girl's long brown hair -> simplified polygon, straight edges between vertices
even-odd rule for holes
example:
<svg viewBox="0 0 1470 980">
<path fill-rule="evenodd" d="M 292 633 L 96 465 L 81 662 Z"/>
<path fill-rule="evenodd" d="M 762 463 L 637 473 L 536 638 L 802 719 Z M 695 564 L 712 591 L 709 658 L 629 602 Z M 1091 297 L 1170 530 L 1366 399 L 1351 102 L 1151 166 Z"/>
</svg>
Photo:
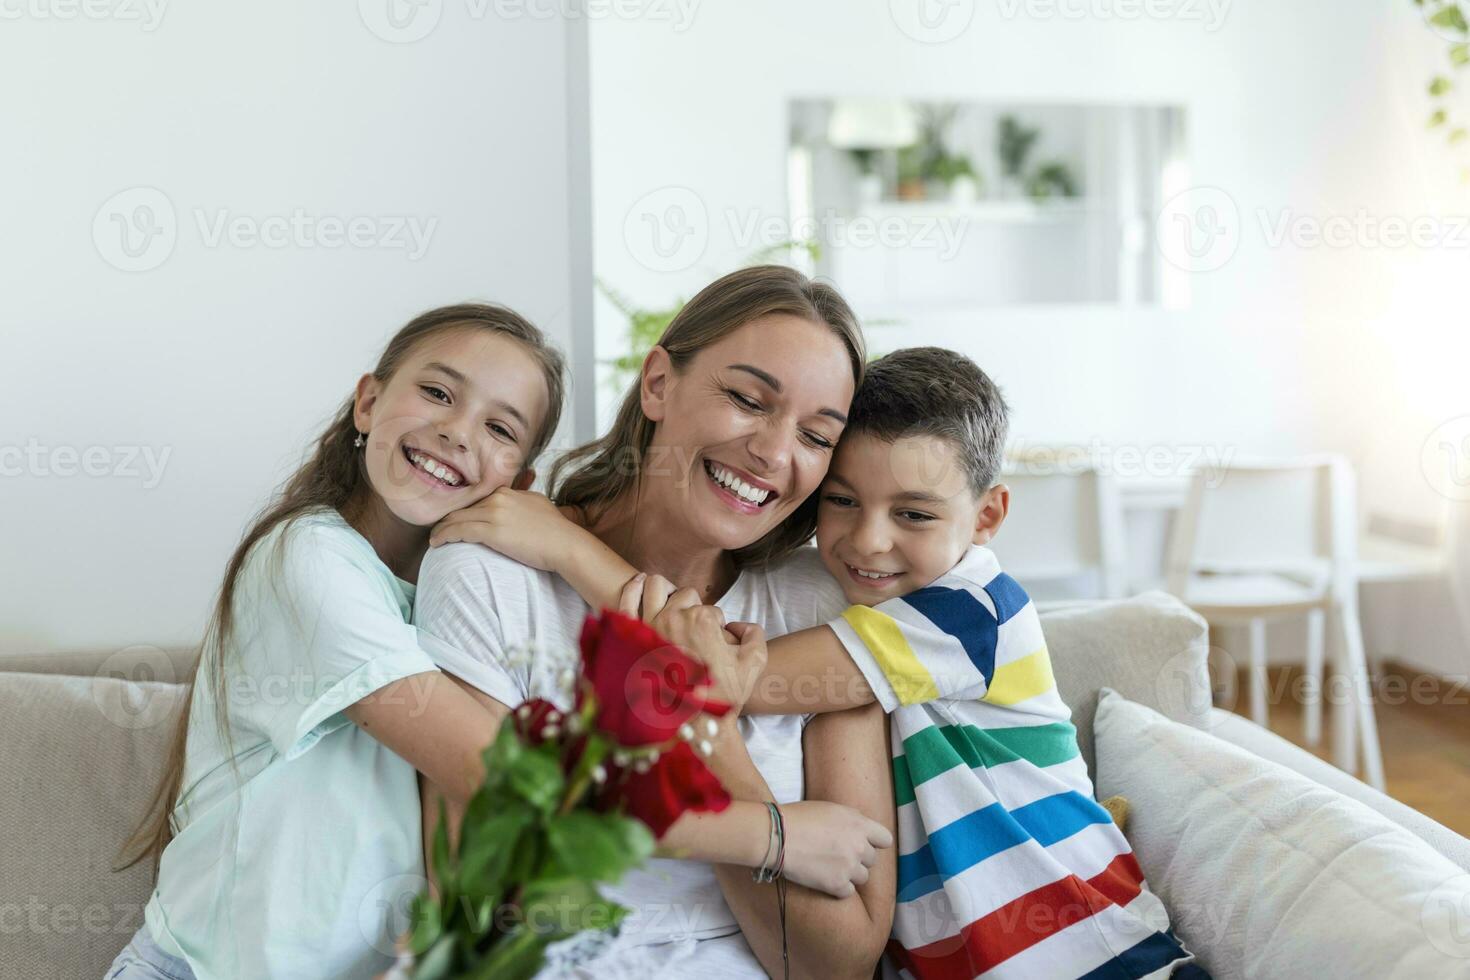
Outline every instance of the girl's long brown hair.
<svg viewBox="0 0 1470 980">
<path fill-rule="evenodd" d="M 176 724 L 165 769 L 142 821 L 120 850 L 118 871 L 149 857 L 157 861 L 173 834 L 171 817 L 181 790 L 190 713 L 198 672 L 206 657 L 211 658 L 217 723 L 222 733 L 228 733 L 227 686 L 223 660 L 234 630 L 234 595 L 238 578 L 252 548 L 277 526 L 294 521 L 317 508 L 357 508 L 371 489 L 363 469 L 361 452 L 353 445 L 358 435 L 354 419 L 354 397 L 349 397 L 317 441 L 313 454 L 258 514 L 231 557 L 187 689 L 184 706 Z M 371 374 L 385 385 L 419 343 L 451 330 L 476 330 L 507 336 L 521 343 L 541 366 L 548 392 L 548 412 L 534 443 L 528 447 L 524 465 L 529 466 L 549 441 L 558 424 L 565 390 L 563 357 L 534 325 L 507 308 L 482 304 L 458 304 L 430 310 L 413 319 L 391 339 Z"/>
<path fill-rule="evenodd" d="M 866 361 L 865 342 L 855 314 L 834 287 L 785 266 L 763 265 L 736 270 L 705 287 L 672 319 L 657 343 L 667 351 L 674 371 L 682 371 L 699 351 L 756 318 L 783 313 L 826 326 L 843 342 L 849 355 L 855 385 L 860 384 Z M 570 451 L 555 462 L 547 484 L 557 505 L 579 507 L 590 526 L 609 506 L 629 491 L 637 492 L 647 451 L 654 433 L 654 424 L 642 413 L 640 377 L 626 394 L 611 430 L 605 436 Z M 817 505 L 814 493 L 777 527 L 760 540 L 732 554 L 738 568 L 776 559 L 806 542 L 815 532 Z"/>
</svg>

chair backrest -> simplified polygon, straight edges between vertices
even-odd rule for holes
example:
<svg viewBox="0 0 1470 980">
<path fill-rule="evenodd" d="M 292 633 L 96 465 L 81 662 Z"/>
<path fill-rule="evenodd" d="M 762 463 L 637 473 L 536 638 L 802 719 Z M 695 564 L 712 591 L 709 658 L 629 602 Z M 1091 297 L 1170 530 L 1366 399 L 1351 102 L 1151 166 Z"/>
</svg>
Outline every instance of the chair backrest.
<svg viewBox="0 0 1470 980">
<path fill-rule="evenodd" d="M 995 551 L 1004 569 L 1034 595 L 1047 598 L 1048 586 L 1086 581 L 1083 597 L 1118 598 L 1125 594 L 1125 560 L 1121 505 L 1113 478 L 1092 468 L 1071 467 L 1054 473 L 1020 464 L 1009 467 L 1001 479 L 1012 491 L 1009 515 L 990 547 Z"/>
<path fill-rule="evenodd" d="M 1341 456 L 1323 455 L 1296 459 L 1237 462 L 1222 470 L 1196 472 L 1192 479 L 1188 499 L 1172 530 L 1167 569 L 1170 590 L 1181 595 L 1190 574 L 1201 571 L 1232 572 L 1280 572 L 1331 577 L 1338 586 L 1350 579 L 1355 552 L 1355 497 L 1351 467 Z"/>
</svg>

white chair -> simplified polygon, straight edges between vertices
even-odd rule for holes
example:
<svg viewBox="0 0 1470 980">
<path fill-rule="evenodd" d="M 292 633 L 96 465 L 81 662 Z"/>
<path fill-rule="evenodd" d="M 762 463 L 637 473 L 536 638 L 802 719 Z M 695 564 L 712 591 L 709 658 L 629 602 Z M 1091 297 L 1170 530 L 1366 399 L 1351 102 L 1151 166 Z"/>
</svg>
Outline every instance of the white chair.
<svg viewBox="0 0 1470 980">
<path fill-rule="evenodd" d="M 1340 457 L 1324 456 L 1279 462 L 1234 463 L 1224 471 L 1195 474 L 1186 505 L 1176 523 L 1168 560 L 1169 589 L 1213 623 L 1248 626 L 1250 638 L 1250 692 L 1252 721 L 1267 724 L 1266 623 L 1272 620 L 1302 615 L 1307 621 L 1305 732 L 1309 744 L 1320 740 L 1322 706 L 1324 634 L 1332 627 L 1335 661 L 1350 683 L 1349 703 L 1334 713 L 1334 762 L 1346 772 L 1357 772 L 1357 743 L 1361 737 L 1367 781 L 1380 790 L 1384 786 L 1382 762 L 1357 605 L 1355 492 L 1351 467 Z"/>
<path fill-rule="evenodd" d="M 995 550 L 1003 568 L 1036 599 L 1069 598 L 1122 598 L 1125 594 L 1126 568 L 1122 512 L 1115 483 L 1109 475 L 1079 464 L 1066 466 L 1044 465 L 1036 461 L 1016 460 L 1008 464 L 1001 480 L 1011 489 L 1011 508 L 1006 520 L 990 547 Z"/>
<path fill-rule="evenodd" d="M 1428 526 L 1396 520 L 1380 514 L 1370 515 L 1366 532 L 1360 542 L 1357 575 L 1361 592 L 1366 597 L 1372 588 L 1384 586 L 1444 588 L 1450 597 L 1459 629 L 1458 639 L 1461 644 L 1470 644 L 1470 562 L 1470 502 L 1447 500 L 1435 525 Z"/>
</svg>

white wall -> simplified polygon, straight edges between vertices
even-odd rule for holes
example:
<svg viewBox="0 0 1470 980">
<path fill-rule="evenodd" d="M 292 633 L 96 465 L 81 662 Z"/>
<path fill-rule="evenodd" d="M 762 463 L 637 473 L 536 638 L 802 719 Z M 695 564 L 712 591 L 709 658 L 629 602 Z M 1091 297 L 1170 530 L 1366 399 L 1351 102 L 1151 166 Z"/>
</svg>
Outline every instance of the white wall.
<svg viewBox="0 0 1470 980">
<path fill-rule="evenodd" d="M 1389 28 L 1399 21 L 1376 0 L 1226 0 L 1219 28 L 1192 20 L 1027 17 L 1027 4 L 957 2 L 952 9 L 974 12 L 968 30 L 943 44 L 919 43 L 901 31 L 887 3 L 705 0 L 684 30 L 652 18 L 598 20 L 592 26 L 595 263 L 598 276 L 648 303 L 686 294 L 743 260 L 754 246 L 736 241 L 747 217 L 785 217 L 786 104 L 793 97 L 851 94 L 1032 102 L 1090 101 L 1182 105 L 1187 109 L 1193 185 L 1225 188 L 1247 220 L 1240 250 L 1223 269 L 1192 278 L 1193 304 L 1187 312 L 1066 307 L 992 311 L 954 319 L 911 315 L 903 327 L 870 331 L 874 348 L 889 349 L 921 338 L 962 346 L 1003 382 L 1015 404 L 1017 435 L 1034 440 L 1090 439 L 1140 443 L 1205 440 L 1245 452 L 1279 452 L 1333 444 L 1353 449 L 1344 426 L 1322 416 L 1341 376 L 1342 356 L 1386 315 L 1355 307 L 1354 284 L 1334 276 L 1369 257 L 1269 246 L 1256 212 L 1324 217 L 1361 208 L 1409 207 L 1395 179 L 1414 164 L 1398 160 L 1421 148 L 1417 125 L 1427 113 L 1427 68 L 1394 64 Z M 651 267 L 640 235 L 624 235 L 627 216 L 664 202 L 671 187 L 690 189 L 708 214 L 708 246 L 694 264 L 670 274 Z M 621 322 L 600 305 L 599 343 L 615 350 Z M 1212 5 L 1192 0 L 1179 9 L 1207 14 Z"/>
<path fill-rule="evenodd" d="M 387 0 L 321 5 L 274 0 L 250 4 L 176 4 L 154 24 L 79 15 L 77 4 L 6 4 L 0 39 L 3 233 L 0 237 L 0 454 L 0 653 L 195 642 L 226 560 L 244 525 L 397 328 L 424 308 L 467 299 L 501 301 L 522 311 L 567 349 L 590 326 L 586 200 L 585 21 L 495 15 L 496 8 L 464 0 L 428 3 L 401 35 L 386 26 Z M 109 209 L 129 218 L 142 198 L 112 196 L 138 186 L 161 190 L 173 210 L 176 241 L 167 258 L 146 271 L 120 271 L 107 258 L 127 264 Z M 299 210 L 314 219 L 366 219 L 363 247 L 337 243 L 329 226 L 277 247 L 209 240 L 207 231 L 223 211 L 252 225 Z M 167 454 L 160 479 L 128 475 L 130 453 Z M 394 247 L 394 218 L 417 221 L 424 249 Z M 65 475 L 90 446 L 93 475 Z M 586 399 L 567 413 L 590 430 L 591 404 Z M 385 41 L 433 26 L 416 42 Z M 118 15 L 144 6 L 92 7 Z"/>
<path fill-rule="evenodd" d="M 899 27 L 922 0 L 863 1 L 705 0 L 684 26 L 646 16 L 593 22 L 591 38 L 595 265 L 599 277 L 645 304 L 687 295 L 743 261 L 758 243 L 737 241 L 751 219 L 786 216 L 786 104 L 794 97 L 897 96 L 951 100 L 1181 104 L 1188 114 L 1192 186 L 1223 188 L 1240 212 L 1238 253 L 1223 268 L 1189 278 L 1192 305 L 1181 311 L 1035 307 L 968 314 L 907 314 L 903 326 L 869 329 L 869 344 L 879 352 L 922 341 L 966 350 L 1002 385 L 1014 408 L 1014 437 L 1030 444 L 1097 441 L 1116 447 L 1193 447 L 1219 455 L 1345 451 L 1358 463 L 1364 510 L 1431 521 L 1444 501 L 1420 473 L 1420 448 L 1434 426 L 1470 409 L 1463 369 L 1470 347 L 1463 331 L 1465 250 L 1274 245 L 1266 231 L 1284 216 L 1318 223 L 1364 210 L 1375 219 L 1467 212 L 1444 151 L 1425 131 L 1429 69 L 1444 62 L 1444 44 L 1429 34 L 1411 5 L 1369 0 L 1216 0 L 1172 4 L 1178 18 L 1113 19 L 1114 3 L 957 0 L 928 7 L 974 18 L 952 40 L 921 44 Z M 675 269 L 651 251 L 641 216 L 665 216 L 670 203 L 705 223 L 707 247 Z M 1464 648 L 1443 628 L 1420 658 L 1446 673 L 1467 673 Z M 606 303 L 599 303 L 597 348 L 605 358 L 621 350 L 623 322 Z M 1100 11 L 1076 20 L 1044 14 L 1059 9 Z"/>
<path fill-rule="evenodd" d="M 1266 230 L 1284 216 L 1320 222 L 1366 210 L 1373 219 L 1467 212 L 1440 144 L 1423 131 L 1431 66 L 1443 63 L 1445 46 L 1430 35 L 1411 5 L 1368 0 L 1223 0 L 1174 4 L 1172 9 L 1203 18 L 1117 19 L 1111 3 L 1028 4 L 1025 0 L 965 0 L 929 6 L 974 16 L 965 30 L 943 43 L 920 43 L 898 25 L 920 0 L 705 1 L 685 27 L 648 17 L 599 20 L 592 25 L 595 268 L 599 277 L 646 304 L 686 295 L 743 261 L 756 244 L 736 240 L 750 219 L 786 216 L 787 100 L 799 97 L 874 95 L 986 101 L 1183 104 L 1187 111 L 1192 185 L 1223 188 L 1240 212 L 1238 252 L 1223 268 L 1189 278 L 1192 303 L 1186 311 L 1039 307 L 948 316 L 915 312 L 899 327 L 869 329 L 870 346 L 880 351 L 918 342 L 951 345 L 969 353 L 1002 384 L 1014 408 L 1014 436 L 1027 443 L 1091 442 L 1140 447 L 1178 446 L 1245 455 L 1337 450 L 1351 454 L 1361 473 L 1363 509 L 1430 520 L 1442 501 L 1420 473 L 1420 447 L 1435 425 L 1470 408 L 1463 372 L 1470 346 L 1463 334 L 1465 249 L 1304 248 L 1271 242 Z M 672 202 L 706 224 L 708 247 L 676 272 L 650 249 L 641 215 L 663 216 Z M 623 324 L 613 310 L 598 303 L 598 343 L 604 357 L 618 352 Z M 1452 635 L 1438 632 L 1440 670 L 1463 673 L 1470 667 Z M 1077 20 L 1044 14 L 1059 8 L 1102 11 Z"/>
</svg>

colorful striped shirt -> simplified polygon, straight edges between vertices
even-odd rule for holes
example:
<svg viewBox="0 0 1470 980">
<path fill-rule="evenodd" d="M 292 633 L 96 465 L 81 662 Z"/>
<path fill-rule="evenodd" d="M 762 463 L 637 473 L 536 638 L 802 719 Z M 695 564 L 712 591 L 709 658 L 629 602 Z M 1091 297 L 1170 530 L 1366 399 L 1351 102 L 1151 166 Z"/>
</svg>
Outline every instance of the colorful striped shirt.
<svg viewBox="0 0 1470 980">
<path fill-rule="evenodd" d="M 891 716 L 894 785 L 898 809 L 899 893 L 886 968 L 889 976 L 919 978 L 1164 978 L 1191 956 L 1170 936 L 1167 912 L 1147 886 L 1127 841 L 1095 798 L 1068 709 L 1058 694 L 1036 607 L 1018 584 L 1002 572 L 992 551 L 973 545 L 958 565 L 930 586 L 873 607 L 853 606 L 830 624 Z"/>
</svg>

